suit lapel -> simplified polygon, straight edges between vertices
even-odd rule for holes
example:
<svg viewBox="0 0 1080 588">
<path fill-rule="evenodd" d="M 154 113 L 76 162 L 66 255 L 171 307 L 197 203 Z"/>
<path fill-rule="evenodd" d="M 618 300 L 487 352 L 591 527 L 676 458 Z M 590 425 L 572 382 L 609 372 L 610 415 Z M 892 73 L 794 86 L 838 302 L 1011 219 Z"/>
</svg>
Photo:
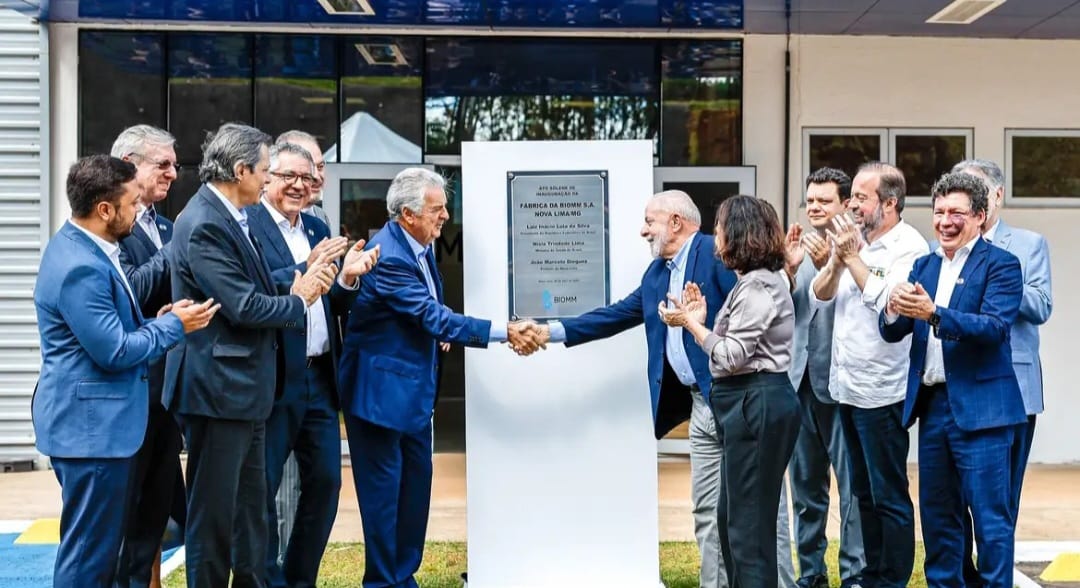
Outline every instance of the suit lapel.
<svg viewBox="0 0 1080 588">
<path fill-rule="evenodd" d="M 153 255 L 158 249 L 150 237 L 140 223 L 136 222 L 133 229 L 133 234 L 149 255 L 148 257 Z"/>
<path fill-rule="evenodd" d="M 159 215 L 157 225 L 160 238 L 163 246 L 171 241 L 172 233 L 172 227 L 170 222 Z"/>
<path fill-rule="evenodd" d="M 1009 250 L 1013 234 L 1010 227 L 1002 220 L 999 220 L 998 228 L 994 237 L 994 245 L 1004 249 Z"/>
<path fill-rule="evenodd" d="M 253 229 L 257 227 L 261 241 L 268 244 L 280 259 L 286 261 L 285 265 L 292 265 L 294 258 L 278 227 L 275 223 L 273 217 L 261 202 L 248 208 L 249 222 Z"/>
<path fill-rule="evenodd" d="M 258 245 L 258 239 L 248 239 L 240 225 L 221 201 L 208 187 L 204 185 L 202 196 L 209 205 L 213 209 L 220 215 L 225 225 L 239 245 L 240 250 L 248 265 L 255 270 L 255 277 L 260 280 L 267 293 L 274 294 L 276 291 L 269 276 L 270 272 L 265 260 L 255 249 Z M 249 220 L 249 231 L 253 229 Z"/>
<path fill-rule="evenodd" d="M 69 229 L 69 237 L 80 243 L 85 247 L 89 248 L 91 254 L 107 266 L 111 280 L 117 284 L 127 301 L 137 328 L 141 326 L 144 320 L 140 310 L 135 304 L 134 295 L 126 281 L 119 273 L 113 263 L 101 248 L 78 229 L 72 225 Z"/>
</svg>

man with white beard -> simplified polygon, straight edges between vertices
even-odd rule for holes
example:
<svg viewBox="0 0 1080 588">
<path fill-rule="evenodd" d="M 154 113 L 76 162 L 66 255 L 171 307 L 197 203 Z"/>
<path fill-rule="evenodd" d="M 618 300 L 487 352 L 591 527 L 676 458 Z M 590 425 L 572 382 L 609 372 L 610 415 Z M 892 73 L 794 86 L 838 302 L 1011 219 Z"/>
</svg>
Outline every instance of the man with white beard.
<svg viewBox="0 0 1080 588">
<path fill-rule="evenodd" d="M 862 573 L 864 584 L 881 588 L 906 586 L 912 571 L 914 559 L 914 511 L 908 488 L 906 464 L 910 438 L 902 419 L 909 363 L 910 335 L 895 343 L 885 343 L 878 331 L 878 314 L 885 306 L 892 287 L 906 280 L 916 259 L 928 253 L 928 244 L 918 231 L 901 219 L 906 189 L 905 177 L 898 168 L 878 161 L 862 165 L 853 181 L 847 214 L 834 217 L 828 234 L 832 244 L 832 256 L 813 281 L 810 290 L 811 309 L 835 304 L 829 392 L 840 405 L 841 421 L 850 456 L 851 490 L 858 502 L 866 564 Z"/>
<path fill-rule="evenodd" d="M 644 323 L 648 352 L 647 373 L 650 387 L 656 438 L 660 438 L 689 418 L 691 486 L 695 532 L 701 555 L 700 588 L 726 588 L 728 584 L 721 550 L 717 514 L 721 477 L 722 446 L 708 397 L 712 380 L 708 357 L 687 330 L 677 327 L 667 327 L 660 319 L 658 305 L 666 305 L 669 294 L 680 299 L 686 281 L 698 284 L 706 300 L 708 317 L 715 317 L 736 281 L 736 276 L 715 256 L 713 237 L 700 232 L 701 216 L 697 206 L 685 192 L 673 190 L 653 195 L 646 207 L 640 235 L 647 241 L 654 260 L 646 269 L 639 287 L 620 301 L 576 317 L 540 326 L 543 342 L 564 342 L 569 347 L 612 336 Z M 782 491 L 777 527 L 777 557 L 780 586 L 795 586 L 786 497 Z"/>
</svg>

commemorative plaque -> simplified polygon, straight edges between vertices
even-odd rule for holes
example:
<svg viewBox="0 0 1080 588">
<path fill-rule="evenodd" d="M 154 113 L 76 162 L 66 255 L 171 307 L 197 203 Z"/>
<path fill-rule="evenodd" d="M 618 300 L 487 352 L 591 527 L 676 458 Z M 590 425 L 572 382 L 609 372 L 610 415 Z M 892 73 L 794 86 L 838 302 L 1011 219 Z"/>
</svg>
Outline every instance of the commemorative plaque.
<svg viewBox="0 0 1080 588">
<path fill-rule="evenodd" d="M 511 319 L 549 320 L 575 316 L 609 303 L 610 293 L 608 262 L 608 177 L 606 169 L 583 171 L 507 172 L 509 271 L 509 310 Z"/>
</svg>

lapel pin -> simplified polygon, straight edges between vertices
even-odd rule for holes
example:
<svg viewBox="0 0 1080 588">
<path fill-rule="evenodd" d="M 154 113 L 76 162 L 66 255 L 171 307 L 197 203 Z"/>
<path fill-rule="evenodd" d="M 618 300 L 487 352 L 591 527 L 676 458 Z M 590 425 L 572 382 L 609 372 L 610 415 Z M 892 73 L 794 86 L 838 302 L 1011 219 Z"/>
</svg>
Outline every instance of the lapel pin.
<svg viewBox="0 0 1080 588">
<path fill-rule="evenodd" d="M 310 229 L 306 232 L 308 232 L 309 236 L 314 236 L 314 231 Z"/>
<path fill-rule="evenodd" d="M 958 278 L 956 282 L 957 285 L 961 285 L 964 284 L 964 279 L 962 278 Z"/>
</svg>

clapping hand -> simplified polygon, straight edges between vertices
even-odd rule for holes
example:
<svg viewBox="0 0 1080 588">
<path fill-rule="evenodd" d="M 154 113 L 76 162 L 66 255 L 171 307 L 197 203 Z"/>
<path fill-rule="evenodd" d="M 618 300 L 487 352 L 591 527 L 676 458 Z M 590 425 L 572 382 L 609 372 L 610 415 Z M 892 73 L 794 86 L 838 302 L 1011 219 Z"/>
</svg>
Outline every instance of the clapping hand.
<svg viewBox="0 0 1080 588">
<path fill-rule="evenodd" d="M 707 308 L 706 301 L 697 284 L 693 282 L 688 282 L 685 287 L 680 300 L 672 295 L 668 295 L 668 304 L 662 301 L 657 305 L 661 320 L 667 325 L 673 327 L 684 327 L 691 323 L 703 324 L 706 319 Z"/>
<path fill-rule="evenodd" d="M 806 254 L 806 249 L 802 242 L 803 229 L 798 223 L 792 223 L 789 228 L 785 238 L 784 246 L 785 264 L 793 274 L 802 263 Z"/>
<path fill-rule="evenodd" d="M 826 231 L 835 249 L 835 254 L 838 259 L 845 264 L 850 260 L 858 255 L 863 245 L 863 239 L 857 225 L 846 215 L 838 215 L 831 220 L 835 231 L 830 230 Z"/>
<path fill-rule="evenodd" d="M 196 304 L 189 299 L 184 299 L 163 307 L 158 316 L 161 316 L 167 312 L 173 312 L 181 321 L 185 334 L 205 328 L 220 308 L 221 304 L 215 304 L 212 297 L 200 304 Z"/>
<path fill-rule="evenodd" d="M 888 304 L 889 312 L 907 317 L 926 321 L 930 319 L 937 307 L 920 283 L 913 284 L 899 284 L 892 292 Z"/>
<path fill-rule="evenodd" d="M 815 231 L 804 233 L 802 237 L 802 243 L 805 250 L 810 256 L 815 268 L 819 269 L 823 268 L 830 258 L 832 251 L 830 242 Z"/>
<path fill-rule="evenodd" d="M 368 251 L 364 251 L 365 240 L 361 239 L 354 246 L 350 247 L 343 261 L 341 271 L 344 284 L 350 288 L 354 287 L 357 279 L 371 270 L 378 261 L 380 253 L 380 245 L 376 245 Z"/>
<path fill-rule="evenodd" d="M 312 248 L 307 260 L 309 266 L 314 263 L 320 255 L 325 254 L 325 259 L 331 263 L 335 261 L 343 255 L 348 247 L 348 242 L 347 237 L 324 238 Z"/>
<path fill-rule="evenodd" d="M 321 296 L 329 291 L 338 272 L 338 268 L 328 256 L 327 251 L 318 255 L 313 262 L 308 264 L 307 271 L 302 275 L 297 269 L 294 273 L 294 281 L 289 293 L 302 297 L 308 307 Z"/>
</svg>

